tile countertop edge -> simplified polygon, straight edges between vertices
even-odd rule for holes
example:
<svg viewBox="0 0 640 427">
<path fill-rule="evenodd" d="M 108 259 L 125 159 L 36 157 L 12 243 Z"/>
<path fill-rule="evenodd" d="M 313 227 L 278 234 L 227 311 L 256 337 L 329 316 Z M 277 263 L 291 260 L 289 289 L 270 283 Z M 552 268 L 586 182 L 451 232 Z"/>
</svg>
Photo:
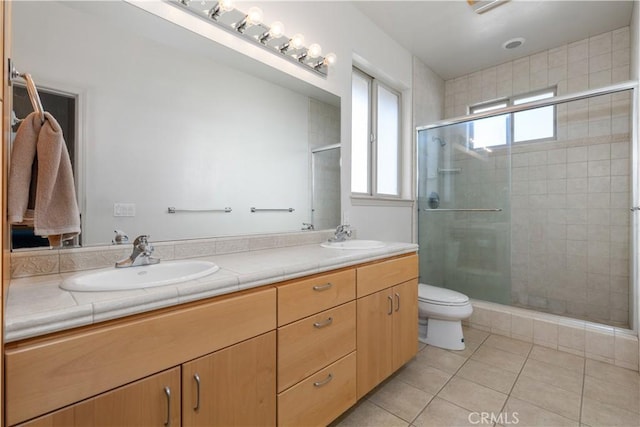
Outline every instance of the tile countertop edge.
<svg viewBox="0 0 640 427">
<path fill-rule="evenodd" d="M 158 306 L 176 306 L 191 301 L 232 293 L 238 290 L 248 289 L 295 278 L 352 266 L 363 263 L 417 252 L 419 245 L 410 243 L 389 243 L 386 248 L 367 250 L 322 249 L 326 256 L 331 250 L 335 255 L 321 258 L 311 269 L 310 262 L 283 266 L 285 272 L 275 269 L 278 273 L 268 278 L 262 277 L 258 280 L 255 274 L 236 274 L 238 282 L 232 284 L 227 280 L 211 280 L 211 291 L 205 291 L 204 286 L 199 286 L 191 293 L 171 292 L 167 294 L 173 296 L 164 303 L 156 300 L 154 305 L 148 303 L 156 298 L 148 294 L 144 299 L 146 303 L 136 307 L 122 300 L 111 303 L 86 303 L 64 309 L 53 307 L 49 310 L 22 316 L 11 316 L 5 319 L 5 343 L 12 342 L 86 325 L 94 324 L 106 319 L 123 317 L 152 310 Z M 113 307 L 113 313 L 103 310 L 108 306 Z M 225 286 L 216 289 L 217 282 L 223 282 Z M 206 284 L 207 279 L 199 279 L 200 285 Z M 318 245 L 308 245 L 300 248 L 314 248 Z M 96 317 L 96 305 L 102 308 Z M 278 249 L 266 249 L 265 254 Z M 123 306 L 129 306 L 127 310 L 122 311 Z M 132 299 L 141 299 L 133 296 Z M 20 311 L 13 307 L 14 311 Z"/>
</svg>

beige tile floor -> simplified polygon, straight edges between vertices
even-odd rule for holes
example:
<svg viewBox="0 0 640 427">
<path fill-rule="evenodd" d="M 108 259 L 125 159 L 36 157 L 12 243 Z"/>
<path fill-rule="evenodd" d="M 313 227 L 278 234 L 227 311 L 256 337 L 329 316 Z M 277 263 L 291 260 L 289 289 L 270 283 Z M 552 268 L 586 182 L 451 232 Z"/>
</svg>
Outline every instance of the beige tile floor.
<svg viewBox="0 0 640 427">
<path fill-rule="evenodd" d="M 640 376 L 637 372 L 547 348 L 465 327 L 466 350 L 462 351 L 449 351 L 421 344 L 416 358 L 371 392 L 355 406 L 333 423 L 331 427 L 366 426 L 410 426 L 414 427 L 493 426 L 503 427 L 518 426 L 640 427 Z"/>
</svg>

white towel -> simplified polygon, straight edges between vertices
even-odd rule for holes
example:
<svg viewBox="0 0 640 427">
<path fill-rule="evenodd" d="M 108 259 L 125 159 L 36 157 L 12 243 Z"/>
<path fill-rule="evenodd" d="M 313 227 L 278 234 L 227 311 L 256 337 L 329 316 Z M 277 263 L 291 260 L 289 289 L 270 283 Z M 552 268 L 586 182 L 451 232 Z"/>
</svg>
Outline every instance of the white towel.
<svg viewBox="0 0 640 427">
<path fill-rule="evenodd" d="M 48 113 L 45 113 L 45 122 L 41 123 L 39 114 L 33 112 L 23 121 L 18 130 L 12 150 L 9 178 L 8 203 L 8 221 L 13 224 L 33 225 L 35 234 L 49 239 L 51 246 L 59 246 L 63 240 L 68 240 L 80 233 L 80 217 L 76 197 L 72 168 L 62 131 L 55 118 Z"/>
</svg>

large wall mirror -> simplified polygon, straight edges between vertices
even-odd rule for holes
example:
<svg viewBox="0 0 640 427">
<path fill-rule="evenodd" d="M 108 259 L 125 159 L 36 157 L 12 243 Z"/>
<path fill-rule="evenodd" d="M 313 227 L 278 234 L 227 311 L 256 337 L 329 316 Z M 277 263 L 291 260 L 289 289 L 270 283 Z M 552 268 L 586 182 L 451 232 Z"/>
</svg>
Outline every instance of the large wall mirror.
<svg viewBox="0 0 640 427">
<path fill-rule="evenodd" d="M 44 109 L 53 111 L 48 99 L 73 99 L 71 151 L 82 218 L 81 246 L 109 244 L 117 228 L 130 235 L 150 234 L 154 241 L 301 230 L 303 223 L 313 223 L 316 229 L 335 227 L 340 219 L 339 139 L 340 131 L 340 98 L 286 75 L 234 69 L 232 56 L 241 55 L 125 2 L 60 2 L 45 1 L 12 3 L 12 58 L 19 71 L 30 73 L 43 94 Z M 26 112 L 18 105 L 25 92 L 16 89 L 16 123 Z"/>
</svg>

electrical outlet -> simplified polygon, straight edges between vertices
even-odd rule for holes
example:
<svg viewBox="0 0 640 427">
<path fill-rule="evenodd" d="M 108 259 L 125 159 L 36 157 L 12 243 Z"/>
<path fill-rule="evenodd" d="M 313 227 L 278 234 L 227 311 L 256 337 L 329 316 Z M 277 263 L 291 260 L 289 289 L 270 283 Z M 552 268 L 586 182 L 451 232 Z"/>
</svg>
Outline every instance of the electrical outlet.
<svg viewBox="0 0 640 427">
<path fill-rule="evenodd" d="M 114 203 L 114 210 L 113 217 L 135 217 L 136 213 L 136 205 L 133 203 Z"/>
</svg>

